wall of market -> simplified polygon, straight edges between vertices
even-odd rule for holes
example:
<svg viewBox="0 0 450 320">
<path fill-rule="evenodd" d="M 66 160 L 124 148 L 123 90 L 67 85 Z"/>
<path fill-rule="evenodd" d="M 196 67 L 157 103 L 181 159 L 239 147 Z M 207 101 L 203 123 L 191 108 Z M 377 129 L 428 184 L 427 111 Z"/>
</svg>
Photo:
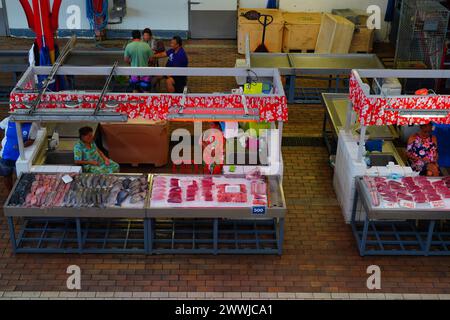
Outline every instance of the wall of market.
<svg viewBox="0 0 450 320">
<path fill-rule="evenodd" d="M 129 31 L 135 29 L 142 29 L 146 27 L 150 27 L 162 36 L 166 35 L 170 36 L 174 33 L 183 34 L 187 34 L 188 26 L 188 5 L 187 0 L 173 0 L 155 1 L 153 5 L 147 0 L 127 0 L 127 14 L 122 23 L 114 25 L 107 25 L 112 35 L 129 37 Z M 60 34 L 63 35 L 72 33 L 67 26 L 67 20 L 74 12 L 68 10 L 71 6 L 75 5 L 79 7 L 81 12 L 80 16 L 81 28 L 75 32 L 79 35 L 91 35 L 89 22 L 86 16 L 86 0 L 67 0 L 62 2 L 59 17 Z M 6 6 L 10 30 L 12 35 L 21 36 L 32 36 L 33 34 L 29 31 L 25 15 L 19 1 L 8 1 Z M 113 1 L 109 1 L 111 7 Z"/>
<path fill-rule="evenodd" d="M 152 6 L 149 0 L 127 0 L 127 14 L 122 23 L 108 26 L 109 32 L 112 36 L 129 37 L 129 31 L 135 29 L 141 29 L 149 27 L 156 31 L 156 34 L 162 36 L 169 36 L 175 33 L 182 35 L 186 35 L 189 28 L 188 0 L 171 0 L 157 1 Z M 328 12 L 334 9 L 351 8 L 365 10 L 369 5 L 374 4 L 380 6 L 382 11 L 381 16 L 383 21 L 388 0 L 341 0 L 337 1 L 331 0 L 279 0 L 280 9 L 288 11 L 319 11 Z M 86 0 L 65 0 L 62 4 L 59 16 L 60 26 L 60 35 L 70 34 L 72 31 L 67 28 L 67 20 L 73 12 L 68 11 L 71 5 L 75 5 L 79 7 L 81 12 L 80 29 L 76 33 L 81 36 L 85 35 L 89 37 L 92 33 L 89 23 L 86 17 Z M 25 16 L 19 1 L 6 1 L 6 8 L 10 30 L 12 35 L 21 36 L 34 36 L 28 28 Z M 267 5 L 267 0 L 239 0 L 239 7 L 256 8 L 263 8 Z M 377 31 L 377 39 L 384 39 L 388 29 L 388 25 L 382 21 L 382 29 Z M 212 1 L 210 5 L 213 9 L 218 0 L 203 0 L 202 2 Z M 112 0 L 109 5 L 112 6 Z"/>
</svg>

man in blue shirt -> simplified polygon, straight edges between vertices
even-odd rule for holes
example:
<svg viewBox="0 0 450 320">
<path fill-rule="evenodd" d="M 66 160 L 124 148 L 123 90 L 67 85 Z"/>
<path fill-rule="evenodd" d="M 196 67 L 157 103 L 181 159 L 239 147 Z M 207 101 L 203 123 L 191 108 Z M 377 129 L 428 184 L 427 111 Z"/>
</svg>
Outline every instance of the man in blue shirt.
<svg viewBox="0 0 450 320">
<path fill-rule="evenodd" d="M 12 188 L 13 182 L 12 176 L 15 169 L 16 162 L 19 157 L 18 137 L 17 135 L 15 122 L 10 121 L 8 117 L 0 122 L 0 129 L 4 130 L 5 134 L 1 144 L 2 146 L 0 164 L 0 176 L 4 177 L 5 186 L 9 192 Z M 22 123 L 21 129 L 22 129 L 23 142 L 25 147 L 32 145 L 36 137 L 39 126 L 35 123 Z"/>
<path fill-rule="evenodd" d="M 178 36 L 174 36 L 172 39 L 170 44 L 171 48 L 165 52 L 158 53 L 153 56 L 155 58 L 161 58 L 168 57 L 166 67 L 188 67 L 188 58 L 186 53 L 182 45 L 182 39 Z M 187 83 L 187 76 L 167 76 L 166 79 L 166 83 L 167 89 L 169 93 L 182 93 Z"/>
</svg>

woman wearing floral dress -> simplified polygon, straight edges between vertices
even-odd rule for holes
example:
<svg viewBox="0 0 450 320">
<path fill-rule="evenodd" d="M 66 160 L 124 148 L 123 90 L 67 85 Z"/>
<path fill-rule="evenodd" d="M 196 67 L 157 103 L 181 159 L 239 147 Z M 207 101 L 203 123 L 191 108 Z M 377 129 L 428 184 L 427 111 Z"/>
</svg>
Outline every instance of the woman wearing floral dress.
<svg viewBox="0 0 450 320">
<path fill-rule="evenodd" d="M 84 127 L 79 129 L 80 141 L 77 142 L 74 147 L 74 161 L 76 165 L 81 165 L 83 168 L 83 172 L 93 173 L 100 174 L 109 174 L 119 172 L 120 168 L 118 164 L 105 156 L 103 152 L 99 150 L 94 142 L 93 129 L 89 127 Z"/>
<path fill-rule="evenodd" d="M 420 126 L 420 131 L 417 133 L 410 136 L 408 140 L 407 151 L 407 155 L 413 169 L 422 175 L 431 176 L 439 176 L 438 155 L 437 144 L 437 140 L 435 136 L 432 136 L 432 124 L 428 123 Z"/>
</svg>

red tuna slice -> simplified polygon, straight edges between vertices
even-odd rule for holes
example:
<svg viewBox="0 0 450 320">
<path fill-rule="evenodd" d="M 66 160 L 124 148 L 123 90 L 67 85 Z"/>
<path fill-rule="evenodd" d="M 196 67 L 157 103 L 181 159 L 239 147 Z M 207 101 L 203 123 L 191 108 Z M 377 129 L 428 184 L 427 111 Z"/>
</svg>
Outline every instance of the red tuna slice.
<svg viewBox="0 0 450 320">
<path fill-rule="evenodd" d="M 170 181 L 170 186 L 173 187 L 179 187 L 179 184 L 180 180 L 175 178 L 171 178 Z"/>
<path fill-rule="evenodd" d="M 260 206 L 266 205 L 266 201 L 260 200 L 254 200 L 253 203 L 253 205 L 262 205 Z"/>
<path fill-rule="evenodd" d="M 255 194 L 254 197 L 256 199 L 266 199 L 266 196 L 265 195 Z"/>
<path fill-rule="evenodd" d="M 398 199 L 402 200 L 413 201 L 413 197 L 409 195 L 401 194 L 403 195 L 400 195 L 399 194 Z"/>
<path fill-rule="evenodd" d="M 442 200 L 442 197 L 436 194 L 433 195 L 429 194 L 428 196 L 427 194 L 427 199 L 430 201 L 437 201 Z"/>
<path fill-rule="evenodd" d="M 169 203 L 182 203 L 182 199 L 180 198 L 170 198 L 166 201 Z"/>
<path fill-rule="evenodd" d="M 152 196 L 152 200 L 157 201 L 161 201 L 165 199 L 165 195 L 161 194 L 156 194 Z"/>
<path fill-rule="evenodd" d="M 425 198 L 414 198 L 414 202 L 419 203 L 426 203 L 427 201 L 428 200 L 424 197 Z"/>
</svg>

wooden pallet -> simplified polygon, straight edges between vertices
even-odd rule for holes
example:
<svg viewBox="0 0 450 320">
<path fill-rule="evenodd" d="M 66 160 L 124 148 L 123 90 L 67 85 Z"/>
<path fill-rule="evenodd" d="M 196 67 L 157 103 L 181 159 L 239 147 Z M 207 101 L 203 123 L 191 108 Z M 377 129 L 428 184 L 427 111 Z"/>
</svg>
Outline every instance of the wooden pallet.
<svg viewBox="0 0 450 320">
<path fill-rule="evenodd" d="M 295 49 L 283 50 L 284 53 L 314 53 L 315 51 L 314 47 L 309 49 Z"/>
</svg>

